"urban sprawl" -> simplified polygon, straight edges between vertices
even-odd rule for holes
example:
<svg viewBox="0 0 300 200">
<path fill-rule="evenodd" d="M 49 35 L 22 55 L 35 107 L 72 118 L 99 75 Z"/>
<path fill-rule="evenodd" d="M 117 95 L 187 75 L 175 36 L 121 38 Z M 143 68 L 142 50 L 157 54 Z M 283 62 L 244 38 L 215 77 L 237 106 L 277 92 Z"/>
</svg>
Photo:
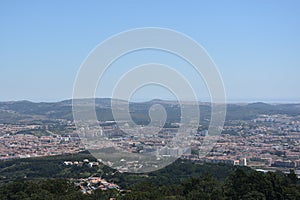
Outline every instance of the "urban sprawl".
<svg viewBox="0 0 300 200">
<path fill-rule="evenodd" d="M 164 128 L 157 134 L 149 134 L 145 137 L 131 137 L 123 133 L 114 122 L 100 122 L 100 131 L 93 132 L 91 129 L 88 133 L 92 137 L 101 137 L 106 144 L 112 143 L 117 147 L 123 150 L 131 153 L 140 154 L 160 149 L 159 156 L 181 156 L 181 158 L 192 160 L 196 162 L 222 163 L 234 165 L 241 165 L 264 169 L 285 169 L 289 168 L 300 169 L 300 121 L 296 118 L 286 115 L 277 114 L 275 115 L 259 115 L 256 119 L 250 120 L 227 120 L 223 129 L 222 134 L 217 137 L 218 141 L 208 155 L 204 156 L 199 156 L 197 152 L 204 138 L 209 135 L 207 128 L 199 127 L 195 134 L 189 139 L 190 143 L 190 151 L 181 151 L 175 148 L 163 148 L 175 137 L 177 128 Z M 71 121 L 61 120 L 53 125 L 46 125 L 32 124 L 28 125 L 14 124 L 0 124 L 0 160 L 18 158 L 35 157 L 56 155 L 68 153 L 76 153 L 86 149 L 79 136 L 80 134 Z M 58 125 L 61 129 L 54 129 Z M 127 162 L 124 158 L 122 161 Z"/>
</svg>

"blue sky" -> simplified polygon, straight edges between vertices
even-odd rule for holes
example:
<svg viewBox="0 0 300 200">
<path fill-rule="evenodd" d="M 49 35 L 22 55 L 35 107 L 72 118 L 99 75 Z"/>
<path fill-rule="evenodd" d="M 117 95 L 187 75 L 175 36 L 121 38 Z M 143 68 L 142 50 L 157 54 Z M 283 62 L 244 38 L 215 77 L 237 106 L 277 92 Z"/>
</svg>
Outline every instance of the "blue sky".
<svg viewBox="0 0 300 200">
<path fill-rule="evenodd" d="M 226 90 L 228 101 L 281 101 L 300 102 L 300 1 L 251 0 L 247 1 L 167 1 L 150 0 L 146 1 L 52 1 L 24 1 L 2 0 L 0 4 L 0 101 L 16 100 L 49 101 L 55 101 L 72 98 L 73 84 L 80 66 L 91 50 L 102 41 L 111 36 L 125 30 L 143 27 L 160 27 L 174 29 L 191 37 L 204 47 L 217 65 L 222 76 Z M 116 74 L 119 70 L 117 65 L 111 72 Z M 160 97 L 159 90 L 156 95 Z M 104 96 L 108 94 L 105 90 Z"/>
</svg>

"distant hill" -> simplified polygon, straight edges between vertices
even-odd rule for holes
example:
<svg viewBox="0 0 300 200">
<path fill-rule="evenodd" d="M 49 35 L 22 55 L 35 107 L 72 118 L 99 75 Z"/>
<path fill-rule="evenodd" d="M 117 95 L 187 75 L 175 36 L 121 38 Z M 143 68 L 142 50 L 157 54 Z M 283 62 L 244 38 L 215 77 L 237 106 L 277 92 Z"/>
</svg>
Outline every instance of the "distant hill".
<svg viewBox="0 0 300 200">
<path fill-rule="evenodd" d="M 18 101 L 0 102 L 0 123 L 17 123 L 33 121 L 54 120 L 58 119 L 73 120 L 72 107 L 73 100 L 65 100 L 58 102 L 42 102 L 36 103 L 28 101 Z M 300 104 L 270 104 L 259 102 L 255 103 L 245 104 L 227 104 L 227 119 L 239 119 L 244 120 L 256 118 L 258 114 L 286 114 L 294 116 L 300 115 Z M 151 106 L 155 104 L 160 104 L 164 106 L 168 114 L 168 120 L 171 122 L 180 120 L 180 107 L 178 102 L 169 100 L 153 99 L 154 100 L 143 102 L 130 102 L 130 111 L 133 119 L 137 120 L 138 122 L 147 124 L 149 120 L 148 111 Z M 74 100 L 78 104 L 84 106 L 94 102 L 95 103 L 97 115 L 99 120 L 113 120 L 111 109 L 111 103 L 112 99 L 108 98 L 98 98 L 94 99 L 84 99 Z M 210 119 L 210 112 L 211 108 L 209 103 L 200 103 L 200 112 L 201 119 Z M 125 105 L 128 103 L 123 100 L 113 100 L 121 105 Z M 187 106 L 190 102 L 184 102 Z"/>
</svg>

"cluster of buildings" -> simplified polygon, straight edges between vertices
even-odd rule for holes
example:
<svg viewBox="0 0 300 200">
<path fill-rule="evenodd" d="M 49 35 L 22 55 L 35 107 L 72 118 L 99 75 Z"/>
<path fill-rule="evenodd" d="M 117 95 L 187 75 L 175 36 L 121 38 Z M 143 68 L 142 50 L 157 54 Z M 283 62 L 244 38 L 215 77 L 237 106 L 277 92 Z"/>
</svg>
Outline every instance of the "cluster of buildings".
<svg viewBox="0 0 300 200">
<path fill-rule="evenodd" d="M 36 136 L 28 134 L 18 134 L 14 135 L 6 134 L 0 137 L 0 160 L 16 158 L 36 157 L 45 156 L 57 155 L 67 153 L 76 153 L 84 149 L 80 142 L 80 139 L 75 137 L 70 137 L 52 136 L 54 135 L 46 136 Z"/>
<path fill-rule="evenodd" d="M 99 166 L 100 163 L 98 162 L 92 162 L 87 159 L 82 160 L 84 161 L 64 161 L 64 163 L 63 164 L 67 166 L 80 166 L 87 165 L 91 168 L 94 167 Z"/>
<path fill-rule="evenodd" d="M 41 125 L 34 125 L 18 124 L 0 124 L 0 136 L 6 134 L 14 134 L 20 131 L 30 130 L 35 129 L 41 128 Z"/>
<path fill-rule="evenodd" d="M 75 183 L 76 185 L 80 187 L 81 191 L 86 194 L 91 194 L 94 190 L 98 189 L 102 190 L 102 191 L 111 189 L 115 189 L 119 191 L 120 191 L 120 187 L 117 184 L 108 182 L 104 179 L 100 177 L 87 177 L 89 178 L 84 178 L 76 180 Z"/>
<path fill-rule="evenodd" d="M 218 139 L 218 141 L 210 153 L 206 156 L 198 159 L 203 161 L 209 159 L 213 162 L 218 162 L 218 160 L 228 160 L 228 162 L 235 163 L 243 159 L 247 159 L 247 165 L 252 166 L 287 168 L 300 168 L 300 121 L 298 118 L 285 115 L 260 115 L 257 119 L 251 120 L 237 120 L 227 121 L 222 133 Z M 199 144 L 199 139 L 193 142 L 196 149 Z"/>
<path fill-rule="evenodd" d="M 118 191 L 121 191 L 120 187 L 116 184 L 115 183 L 111 183 L 102 178 L 94 175 L 87 178 L 83 178 L 72 180 L 74 181 L 76 186 L 80 187 L 81 191 L 85 194 L 90 194 L 95 190 L 99 189 L 103 191 L 105 190 L 114 189 Z M 91 161 L 88 159 L 84 159 L 81 161 L 64 161 L 63 163 L 66 167 L 70 167 L 74 166 L 79 167 L 87 166 L 91 168 L 95 167 L 99 167 L 101 165 L 100 161 Z"/>
<path fill-rule="evenodd" d="M 273 162 L 271 166 L 275 167 L 290 168 L 300 168 L 300 160 L 290 161 L 292 160 L 277 160 Z"/>
<path fill-rule="evenodd" d="M 189 142 L 192 150 L 189 152 L 180 148 L 169 148 L 167 144 L 171 143 L 178 133 L 176 132 L 177 128 L 164 128 L 160 131 L 152 135 L 148 135 L 137 131 L 130 137 L 126 135 L 119 136 L 119 130 L 115 136 L 110 134 L 107 139 L 114 144 L 108 144 L 113 145 L 125 151 L 132 153 L 147 153 L 159 150 L 157 156 L 181 156 L 183 158 L 200 162 L 221 163 L 236 165 L 260 167 L 295 168 L 300 168 L 300 119 L 292 116 L 277 114 L 272 115 L 261 115 L 253 120 L 227 120 L 221 135 L 214 138 L 217 141 L 211 151 L 205 156 L 197 156 L 197 151 L 201 150 L 201 146 L 203 141 L 209 134 L 208 130 L 198 130 L 196 134 L 192 135 L 187 135 L 185 139 Z M 102 136 L 107 136 L 105 131 L 109 129 L 109 133 L 113 133 L 117 126 L 111 126 L 102 129 Z"/>
<path fill-rule="evenodd" d="M 104 190 L 115 189 L 119 191 L 120 191 L 120 187 L 116 184 L 108 182 L 104 179 L 100 177 L 96 176 L 90 176 L 92 177 L 78 179 L 76 180 L 75 181 L 76 186 L 79 186 L 81 190 L 84 194 L 91 194 L 94 190 L 99 189 L 103 191 Z M 98 167 L 101 163 L 97 161 L 96 162 L 90 161 L 88 159 L 84 159 L 81 161 L 65 161 L 62 163 L 66 166 L 77 166 L 81 167 L 85 165 L 89 166 L 90 168 L 94 167 Z"/>
<path fill-rule="evenodd" d="M 106 122 L 101 122 L 97 128 L 86 130 L 76 130 L 74 124 L 68 123 L 66 129 L 75 131 L 66 134 L 54 134 L 46 136 L 37 136 L 26 134 L 13 134 L 23 130 L 36 129 L 41 125 L 0 125 L 0 159 L 55 155 L 66 153 L 75 153 L 84 149 L 84 145 L 89 144 L 88 149 L 95 149 L 99 148 L 108 149 L 112 147 L 123 152 L 133 153 L 138 155 L 149 154 L 156 156 L 158 160 L 162 158 L 171 157 L 181 157 L 199 162 L 224 163 L 235 165 L 262 166 L 268 167 L 291 168 L 300 168 L 300 119 L 292 116 L 278 114 L 274 115 L 261 115 L 253 120 L 227 120 L 221 135 L 214 138 L 217 142 L 213 146 L 212 150 L 205 156 L 198 155 L 205 137 L 209 135 L 207 128 L 199 129 L 194 132 L 190 130 L 185 130 L 187 134 L 183 133 L 182 137 L 176 138 L 179 133 L 177 126 L 169 128 L 164 128 L 159 131 L 149 128 L 131 129 L 128 126 L 128 133 L 120 129 L 114 121 Z M 126 165 L 141 167 L 143 164 L 135 160 L 123 159 L 118 161 Z M 84 138 L 89 142 L 85 143 L 79 136 Z M 67 163 L 68 164 L 77 165 L 78 163 Z M 174 148 L 171 144 L 175 144 Z M 191 148 L 184 148 L 188 146 Z"/>
</svg>

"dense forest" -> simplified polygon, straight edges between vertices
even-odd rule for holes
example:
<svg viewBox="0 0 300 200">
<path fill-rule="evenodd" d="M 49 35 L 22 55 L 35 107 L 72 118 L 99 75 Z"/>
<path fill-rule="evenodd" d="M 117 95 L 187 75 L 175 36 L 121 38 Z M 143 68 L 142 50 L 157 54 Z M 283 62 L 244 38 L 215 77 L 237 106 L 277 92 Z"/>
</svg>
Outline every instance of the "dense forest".
<svg viewBox="0 0 300 200">
<path fill-rule="evenodd" d="M 3 185 L 0 189 L 0 194 L 1 200 L 37 200 L 58 199 L 66 200 L 80 199 L 85 200 L 108 199 L 113 198 L 123 200 L 168 199 L 194 200 L 205 199 L 227 199 L 238 200 L 242 199 L 249 200 L 289 200 L 287 199 L 296 200 L 300 199 L 300 186 L 294 173 L 287 175 L 273 173 L 269 172 L 267 173 L 257 172 L 253 170 L 247 173 L 240 169 L 236 169 L 233 173 L 228 176 L 224 181 L 218 180 L 211 175 L 207 174 L 202 175 L 198 178 L 192 178 L 186 179 L 177 184 L 170 180 L 168 184 L 157 184 L 151 180 L 143 181 L 132 186 L 125 193 L 121 193 L 115 190 L 109 190 L 105 191 L 97 190 L 93 193 L 89 195 L 82 193 L 72 182 L 65 179 L 51 179 L 28 181 L 21 180 Z"/>
<path fill-rule="evenodd" d="M 300 199 L 300 182 L 297 178 L 296 174 L 292 171 L 288 174 L 268 172 L 269 173 L 258 172 L 247 167 L 243 167 L 220 164 L 198 164 L 188 161 L 179 160 L 171 165 L 157 171 L 145 174 L 139 174 L 119 173 L 114 170 L 103 165 L 98 168 L 76 167 L 62 165 L 63 160 L 80 160 L 84 158 L 94 159 L 86 152 L 74 155 L 67 155 L 39 158 L 22 159 L 0 162 L 0 175 L 1 179 L 0 190 L 0 200 L 10 200 L 67 199 L 81 199 L 86 200 L 107 199 L 114 198 L 118 200 L 173 199 L 189 200 L 208 199 L 238 199 L 252 200 L 250 199 L 272 200 L 276 199 L 281 200 L 296 200 Z M 101 176 L 111 182 L 117 183 L 123 191 L 111 190 L 104 191 L 96 190 L 91 194 L 83 194 L 77 186 L 73 183 L 72 178 L 87 176 L 92 176 L 94 175 Z"/>
</svg>

